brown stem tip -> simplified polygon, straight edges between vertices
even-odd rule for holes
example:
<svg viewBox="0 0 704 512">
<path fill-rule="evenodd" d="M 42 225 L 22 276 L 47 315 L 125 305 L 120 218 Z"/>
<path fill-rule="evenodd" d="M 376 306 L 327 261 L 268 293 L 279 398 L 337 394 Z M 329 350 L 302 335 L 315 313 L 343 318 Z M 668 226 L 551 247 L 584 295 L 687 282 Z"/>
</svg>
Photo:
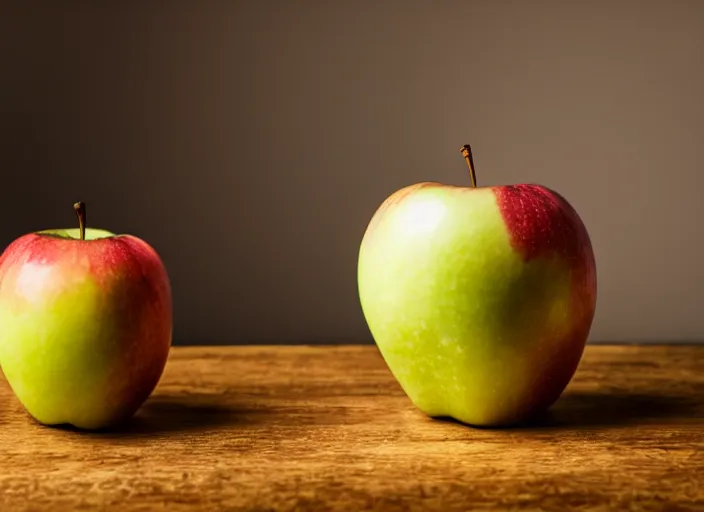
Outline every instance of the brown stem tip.
<svg viewBox="0 0 704 512">
<path fill-rule="evenodd" d="M 470 175 L 471 185 L 472 187 L 476 187 L 476 178 L 471 149 L 470 145 L 466 145 L 462 146 L 461 150 L 462 154 L 466 160 Z"/>
<path fill-rule="evenodd" d="M 86 216 L 86 208 L 84 203 L 79 201 L 79 202 L 74 203 L 73 207 L 77 215 L 79 223 L 80 235 L 80 240 L 85 240 Z"/>
</svg>

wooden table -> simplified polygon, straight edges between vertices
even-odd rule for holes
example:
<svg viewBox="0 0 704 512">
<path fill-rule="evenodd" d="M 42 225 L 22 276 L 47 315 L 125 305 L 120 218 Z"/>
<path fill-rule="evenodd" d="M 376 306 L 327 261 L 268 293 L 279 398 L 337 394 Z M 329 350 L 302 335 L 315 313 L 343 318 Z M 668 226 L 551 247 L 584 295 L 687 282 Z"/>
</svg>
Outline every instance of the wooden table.
<svg viewBox="0 0 704 512">
<path fill-rule="evenodd" d="M 127 429 L 120 432 L 91 434 L 38 426 L 26 416 L 4 380 L 0 380 L 0 511 L 155 510 L 348 511 L 463 510 L 624 511 L 631 510 L 704 511 L 704 346 L 589 346 L 574 381 L 548 415 L 530 427 L 495 430 L 475 429 L 449 421 L 431 420 L 415 410 L 394 380 L 374 346 L 174 348 L 160 385 Z"/>
</svg>

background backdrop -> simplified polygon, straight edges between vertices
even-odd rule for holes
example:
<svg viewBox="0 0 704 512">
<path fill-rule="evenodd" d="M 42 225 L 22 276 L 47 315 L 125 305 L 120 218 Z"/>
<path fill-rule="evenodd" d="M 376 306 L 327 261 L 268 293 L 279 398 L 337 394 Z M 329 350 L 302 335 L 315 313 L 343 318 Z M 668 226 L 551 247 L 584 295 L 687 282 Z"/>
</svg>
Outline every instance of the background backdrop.
<svg viewBox="0 0 704 512">
<path fill-rule="evenodd" d="M 221 2 L 54 2 L 3 2 L 0 17 L 0 245 L 28 231 L 75 225 L 72 201 L 87 201 L 90 225 L 142 236 L 160 252 L 172 277 L 176 343 L 338 342 L 371 341 L 356 296 L 356 253 L 367 222 L 381 201 L 397 188 L 423 179 L 463 184 L 469 181 L 458 147 L 472 143 L 480 185 L 535 181 L 561 191 L 581 214 L 591 234 L 598 261 L 599 296 L 592 341 L 680 341 L 704 339 L 704 219 L 702 147 L 704 136 L 704 1 L 349 1 L 239 1 Z"/>
</svg>

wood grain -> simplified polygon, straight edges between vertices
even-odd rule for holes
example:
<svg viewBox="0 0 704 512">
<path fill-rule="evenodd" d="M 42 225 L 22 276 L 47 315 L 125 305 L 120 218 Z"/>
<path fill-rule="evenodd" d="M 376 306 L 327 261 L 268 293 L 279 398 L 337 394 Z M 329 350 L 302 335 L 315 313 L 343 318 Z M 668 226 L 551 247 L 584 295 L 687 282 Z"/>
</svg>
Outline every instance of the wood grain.
<svg viewBox="0 0 704 512">
<path fill-rule="evenodd" d="M 298 347 L 173 348 L 167 369 L 158 388 L 133 421 L 121 431 L 92 434 L 39 426 L 25 414 L 3 379 L 0 383 L 0 511 L 157 510 L 343 511 L 482 510 L 603 511 L 704 511 L 704 346 L 588 346 L 582 364 L 565 394 L 547 415 L 530 426 L 500 430 L 473 429 L 453 422 L 429 419 L 414 408 L 393 379 L 374 346 Z"/>
</svg>

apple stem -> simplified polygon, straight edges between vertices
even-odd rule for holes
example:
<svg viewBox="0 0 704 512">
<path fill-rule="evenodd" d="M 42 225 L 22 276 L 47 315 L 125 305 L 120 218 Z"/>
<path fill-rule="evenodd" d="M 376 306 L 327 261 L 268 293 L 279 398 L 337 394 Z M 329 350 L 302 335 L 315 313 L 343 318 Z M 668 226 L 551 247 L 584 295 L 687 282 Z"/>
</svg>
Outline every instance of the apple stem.
<svg viewBox="0 0 704 512">
<path fill-rule="evenodd" d="M 79 223 L 80 235 L 80 240 L 85 240 L 86 215 L 86 208 L 84 203 L 79 201 L 79 202 L 74 203 L 73 207 L 77 215 Z"/>
<path fill-rule="evenodd" d="M 471 149 L 470 145 L 466 144 L 466 145 L 462 146 L 461 150 L 462 154 L 466 160 L 470 175 L 471 183 L 471 187 L 476 187 L 476 178 L 473 161 Z"/>
</svg>

